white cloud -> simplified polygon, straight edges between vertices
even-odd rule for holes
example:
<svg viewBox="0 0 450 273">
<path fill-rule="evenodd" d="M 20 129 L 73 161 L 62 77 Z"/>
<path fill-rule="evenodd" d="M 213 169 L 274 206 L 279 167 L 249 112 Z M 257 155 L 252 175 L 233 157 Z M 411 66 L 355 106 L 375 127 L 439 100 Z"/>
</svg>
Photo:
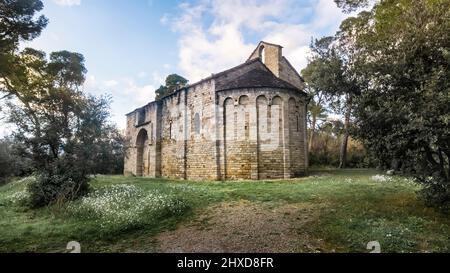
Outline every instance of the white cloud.
<svg viewBox="0 0 450 273">
<path fill-rule="evenodd" d="M 183 3 L 178 6 L 179 14 L 172 16 L 166 14 L 161 18 L 161 22 L 170 26 L 172 30 L 180 34 L 179 42 L 179 65 L 185 76 L 193 82 L 244 62 L 257 44 L 248 41 L 248 34 L 266 41 L 279 44 L 284 47 L 284 54 L 298 71 L 306 66 L 309 52 L 309 46 L 312 37 L 320 38 L 324 32 L 328 35 L 334 34 L 342 20 L 349 15 L 342 13 L 331 0 L 312 0 L 308 1 L 286 0 L 198 0 L 195 4 Z M 311 19 L 307 22 L 302 19 L 307 17 Z"/>
<path fill-rule="evenodd" d="M 52 1 L 58 5 L 63 6 L 76 6 L 81 5 L 81 0 L 54 0 Z"/>
<path fill-rule="evenodd" d="M 100 81 L 93 75 L 88 75 L 84 87 L 85 91 L 94 95 L 108 94 L 112 95 L 113 101 L 111 107 L 112 120 L 117 124 L 120 129 L 124 129 L 126 125 L 125 122 L 125 115 L 133 110 L 146 104 L 154 100 L 156 87 L 160 82 L 160 78 L 157 77 L 157 73 L 153 73 L 150 79 L 150 82 L 146 82 L 142 84 L 138 84 L 139 74 L 136 78 L 130 77 L 123 77 L 123 78 Z"/>
<path fill-rule="evenodd" d="M 107 87 L 114 87 L 118 85 L 118 82 L 115 80 L 108 80 L 104 82 L 104 85 Z"/>
</svg>

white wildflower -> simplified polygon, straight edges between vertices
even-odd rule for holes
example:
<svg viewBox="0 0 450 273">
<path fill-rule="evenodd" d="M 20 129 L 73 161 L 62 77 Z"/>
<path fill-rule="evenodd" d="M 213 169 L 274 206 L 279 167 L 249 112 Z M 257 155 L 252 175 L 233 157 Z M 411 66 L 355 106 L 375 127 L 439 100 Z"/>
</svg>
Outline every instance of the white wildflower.
<svg viewBox="0 0 450 273">
<path fill-rule="evenodd" d="M 383 175 L 376 175 L 371 177 L 371 180 L 377 182 L 390 182 L 392 181 L 392 177 L 387 176 Z"/>
<path fill-rule="evenodd" d="M 177 214 L 182 212 L 187 207 L 184 202 L 173 197 L 155 190 L 147 192 L 133 185 L 114 185 L 108 187 L 97 189 L 78 202 L 73 203 L 68 206 L 69 213 L 75 216 L 89 218 L 95 220 L 101 227 L 112 226 L 125 229 L 131 227 L 141 224 L 150 216 L 156 217 L 160 214 L 167 213 Z"/>
</svg>

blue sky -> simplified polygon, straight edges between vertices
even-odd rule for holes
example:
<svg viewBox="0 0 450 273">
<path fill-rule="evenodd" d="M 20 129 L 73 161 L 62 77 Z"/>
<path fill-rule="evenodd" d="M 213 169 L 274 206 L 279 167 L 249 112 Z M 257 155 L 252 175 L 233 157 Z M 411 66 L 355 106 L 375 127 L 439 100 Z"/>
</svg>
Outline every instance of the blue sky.
<svg viewBox="0 0 450 273">
<path fill-rule="evenodd" d="M 247 58 L 260 40 L 281 44 L 284 48 L 284 54 L 299 71 L 307 64 L 308 48 L 311 39 L 333 34 L 338 28 L 341 21 L 347 16 L 337 8 L 332 0 L 194 0 L 190 1 L 160 0 L 43 0 L 45 6 L 42 12 L 49 20 L 49 24 L 40 37 L 24 45 L 49 52 L 61 50 L 68 50 L 81 53 L 85 56 L 88 73 L 84 91 L 95 94 L 109 93 L 113 98 L 112 111 L 112 120 L 121 128 L 125 127 L 125 114 L 153 100 L 155 90 L 169 73 L 177 73 L 194 82 L 210 75 L 240 64 Z"/>
</svg>

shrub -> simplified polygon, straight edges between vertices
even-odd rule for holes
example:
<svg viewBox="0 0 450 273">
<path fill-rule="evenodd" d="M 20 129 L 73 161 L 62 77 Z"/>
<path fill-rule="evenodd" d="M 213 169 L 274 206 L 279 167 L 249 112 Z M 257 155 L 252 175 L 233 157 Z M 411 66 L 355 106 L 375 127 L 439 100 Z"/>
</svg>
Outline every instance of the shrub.
<svg viewBox="0 0 450 273">
<path fill-rule="evenodd" d="M 435 207 L 442 210 L 443 212 L 450 213 L 450 182 L 445 180 L 438 176 L 436 177 L 429 177 L 420 179 L 423 185 L 424 185 L 423 190 L 420 191 L 420 196 L 425 202 L 428 206 Z"/>
<path fill-rule="evenodd" d="M 64 166 L 57 166 L 42 172 L 38 174 L 35 182 L 30 184 L 28 187 L 30 194 L 30 203 L 32 207 L 40 207 L 60 203 L 64 203 L 67 201 L 74 200 L 81 196 L 85 195 L 88 191 L 89 187 L 89 177 L 76 168 L 72 168 L 62 165 Z"/>
</svg>

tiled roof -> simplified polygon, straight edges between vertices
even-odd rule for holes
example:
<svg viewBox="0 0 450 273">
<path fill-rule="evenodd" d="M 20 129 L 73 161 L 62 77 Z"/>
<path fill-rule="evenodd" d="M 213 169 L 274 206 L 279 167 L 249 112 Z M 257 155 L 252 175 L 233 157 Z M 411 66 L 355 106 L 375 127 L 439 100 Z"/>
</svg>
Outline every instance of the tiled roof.
<svg viewBox="0 0 450 273">
<path fill-rule="evenodd" d="M 234 89 L 251 88 L 278 88 L 287 89 L 298 90 L 298 88 L 287 82 L 278 78 L 269 71 L 257 68 L 235 78 L 232 78 L 221 83 L 220 86 L 216 86 L 216 91 L 221 91 Z"/>
</svg>

